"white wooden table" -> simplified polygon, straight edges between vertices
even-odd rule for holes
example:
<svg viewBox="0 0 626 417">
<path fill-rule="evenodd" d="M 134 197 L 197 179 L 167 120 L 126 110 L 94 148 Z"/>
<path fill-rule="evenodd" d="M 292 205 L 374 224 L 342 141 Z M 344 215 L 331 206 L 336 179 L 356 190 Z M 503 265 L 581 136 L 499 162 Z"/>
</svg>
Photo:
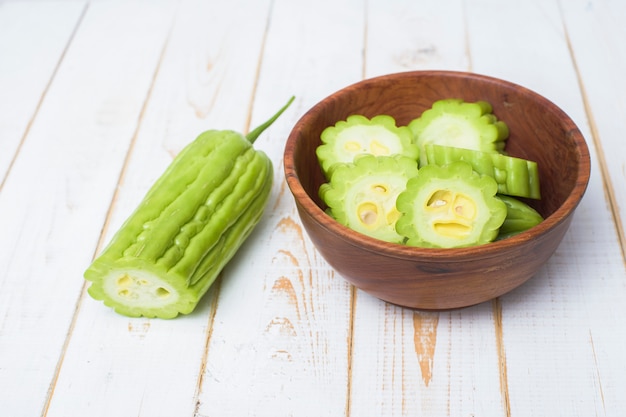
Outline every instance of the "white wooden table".
<svg viewBox="0 0 626 417">
<path fill-rule="evenodd" d="M 619 416 L 626 412 L 626 76 L 626 3 L 621 0 L 286 0 L 28 1 L 0 0 L 0 417 L 362 416 Z M 540 92 L 565 110 L 583 130 L 592 154 L 592 178 L 568 235 L 544 269 L 524 286 L 496 300 L 466 309 L 436 313 L 417 312 L 389 305 L 351 287 L 321 259 L 302 228 L 283 176 L 282 153 L 289 130 L 308 108 L 335 90 L 374 75 L 418 69 L 468 70 L 506 79 Z M 275 162 L 275 183 L 269 207 L 256 230 L 193 314 L 173 320 L 128 319 L 88 297 L 82 273 L 179 150 L 202 131 L 210 128 L 246 131 L 277 110 L 292 94 L 297 97 L 292 107 L 256 142 Z"/>
</svg>

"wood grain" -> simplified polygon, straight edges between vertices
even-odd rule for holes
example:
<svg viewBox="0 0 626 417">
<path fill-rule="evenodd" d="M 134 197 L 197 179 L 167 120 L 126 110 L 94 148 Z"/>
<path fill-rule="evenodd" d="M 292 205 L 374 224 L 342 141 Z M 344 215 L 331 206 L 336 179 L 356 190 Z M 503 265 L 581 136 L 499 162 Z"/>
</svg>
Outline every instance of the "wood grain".
<svg viewBox="0 0 626 417">
<path fill-rule="evenodd" d="M 359 51 L 362 45 L 362 1 L 301 3 L 284 0 L 273 2 L 255 96 L 251 125 L 256 126 L 293 94 L 297 96 L 293 105 L 254 145 L 269 155 L 275 165 L 275 189 L 267 211 L 252 238 L 225 271 L 200 399 L 199 415 L 216 415 L 329 416 L 344 413 L 348 402 L 351 311 L 350 286 L 330 269 L 314 248 L 300 223 L 282 173 L 282 154 L 289 130 L 304 110 L 354 77 L 360 77 Z M 344 69 L 334 77 L 318 77 L 338 66 Z M 319 31 L 320 21 L 324 21 L 325 33 Z M 299 53 L 303 50 L 310 51 L 305 56 Z"/>
<path fill-rule="evenodd" d="M 401 314 L 402 310 L 388 308 L 386 304 L 359 291 L 356 300 L 354 356 L 352 368 L 360 389 L 353 390 L 351 398 L 353 415 L 367 415 L 373 410 L 379 415 L 500 415 L 497 362 L 486 359 L 495 357 L 495 340 L 490 308 L 483 305 L 451 313 L 417 312 Z M 410 1 L 369 2 L 365 76 L 369 77 L 410 70 L 438 69 L 453 70 L 466 70 L 471 68 L 471 57 L 467 53 L 464 5 L 461 1 L 423 2 L 417 7 Z M 374 330 L 379 326 L 383 326 L 389 315 L 400 316 L 404 328 L 413 330 L 413 337 L 403 337 L 401 350 L 386 349 L 384 355 L 393 355 L 393 361 L 402 363 L 404 376 L 417 375 L 412 384 L 403 384 L 403 389 L 393 390 L 381 384 L 394 370 L 379 361 L 375 363 L 368 358 L 372 353 L 397 344 L 394 331 L 382 335 Z M 431 364 L 432 375 L 426 390 L 419 378 L 423 376 L 415 348 L 415 337 L 429 342 L 424 345 L 433 355 L 421 355 L 422 360 Z M 437 336 L 425 334 L 415 323 L 423 314 L 432 322 L 436 321 Z M 403 406 L 398 409 L 381 410 L 383 402 L 389 404 L 392 398 L 401 398 L 396 403 Z M 463 372 L 467 366 L 476 367 L 472 372 Z"/>
<path fill-rule="evenodd" d="M 80 276 L 84 267 L 90 260 L 113 190 L 102 183 L 107 177 L 115 179 L 124 162 L 124 152 L 135 127 L 135 121 L 143 103 L 159 51 L 145 42 L 146 38 L 164 36 L 162 14 L 156 13 L 138 25 L 136 19 L 145 11 L 135 6 L 122 18 L 104 5 L 91 7 L 82 20 L 72 22 L 71 32 L 80 23 L 82 30 L 77 29 L 40 107 L 31 117 L 36 116 L 4 185 L 0 200 L 1 254 L 0 308 L 2 345 L 0 359 L 2 394 L 0 408 L 9 415 L 35 415 L 46 410 L 48 397 L 54 393 L 57 369 L 63 358 L 65 343 L 83 286 Z M 128 30 L 134 31 L 144 29 L 143 36 L 128 36 Z M 29 388 L 15 391 L 16 386 Z M 67 11 L 76 5 L 69 3 Z"/>
<path fill-rule="evenodd" d="M 0 127 L 2 131 L 0 138 L 0 190 L 5 181 L 5 177 L 38 112 L 56 72 L 57 67 L 63 59 L 65 50 L 80 21 L 81 16 L 86 6 L 84 2 L 78 1 L 59 4 L 44 3 L 37 5 L 14 2 L 5 2 L 0 5 L 0 26 L 2 30 L 0 38 L 0 55 L 2 59 L 0 66 L 0 89 L 2 96 L 0 103 Z M 24 28 L 36 27 L 40 30 L 29 30 Z"/>
<path fill-rule="evenodd" d="M 457 416 L 621 416 L 626 408 L 625 262 L 624 209 L 626 205 L 624 143 L 626 50 L 623 46 L 625 3 L 605 0 L 544 1 L 442 0 L 250 1 L 159 0 L 155 1 L 7 0 L 0 3 L 0 345 L 0 414 L 12 417 L 145 416 Z M 536 278 L 496 301 L 452 312 L 414 312 L 381 301 L 349 285 L 323 259 L 304 230 L 282 175 L 282 152 L 286 138 L 296 121 L 314 104 L 334 91 L 365 78 L 393 72 L 426 69 L 472 70 L 523 84 L 553 100 L 574 119 L 589 142 L 592 166 L 589 188 L 560 247 Z M 268 209 L 254 234 L 194 314 L 172 321 L 120 317 L 84 294 L 82 272 L 181 147 L 207 128 L 246 130 L 267 118 L 293 94 L 296 102 L 256 143 L 275 163 L 275 185 Z"/>
<path fill-rule="evenodd" d="M 579 84 L 579 78 L 567 40 L 562 12 L 557 5 L 543 2 L 527 2 L 514 8 L 506 8 L 493 2 L 477 2 L 469 17 L 473 35 L 471 46 L 476 70 L 487 71 L 495 75 L 516 79 L 559 103 L 576 122 L 587 139 L 592 157 L 592 169 L 589 187 L 564 242 L 543 271 L 519 291 L 502 298 L 503 342 L 506 352 L 509 395 L 512 415 L 544 414 L 578 416 L 606 413 L 606 393 L 601 389 L 603 376 L 613 382 L 616 375 L 598 373 L 595 367 L 588 320 L 600 320 L 611 329 L 613 342 L 606 342 L 606 348 L 613 351 L 615 345 L 623 346 L 623 327 L 613 320 L 606 321 L 603 314 L 592 306 L 607 302 L 607 310 L 621 309 L 621 303 L 593 300 L 600 284 L 610 292 L 617 291 L 610 283 L 625 275 L 610 211 L 606 203 L 595 149 Z M 496 37 L 481 23 L 486 16 L 506 22 L 507 31 Z M 607 256 L 617 260 L 617 268 L 607 274 L 604 268 Z M 531 28 L 520 23 L 532 18 L 541 29 Z M 522 338 L 518 336 L 531 328 L 542 330 Z M 571 342 L 566 345 L 558 342 L 563 336 Z M 593 7 L 587 10 L 588 19 L 593 17 Z M 582 381 L 594 381 L 584 388 Z M 568 30 L 583 30 L 582 26 L 575 29 L 568 25 Z M 517 63 L 513 66 L 506 63 L 513 60 Z M 544 63 L 537 68 L 536 62 Z M 529 296 L 525 302 L 520 299 Z"/>
</svg>

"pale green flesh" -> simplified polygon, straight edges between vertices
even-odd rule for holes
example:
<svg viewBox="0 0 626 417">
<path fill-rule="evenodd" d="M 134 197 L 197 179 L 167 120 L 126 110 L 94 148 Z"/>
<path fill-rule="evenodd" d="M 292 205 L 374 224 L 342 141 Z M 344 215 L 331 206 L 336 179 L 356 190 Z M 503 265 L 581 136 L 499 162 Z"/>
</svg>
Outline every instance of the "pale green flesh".
<svg viewBox="0 0 626 417">
<path fill-rule="evenodd" d="M 376 156 L 385 156 L 403 153 L 403 147 L 397 135 L 382 126 L 370 125 L 355 125 L 345 129 L 338 135 L 335 149 L 337 153 L 337 162 L 351 163 L 357 155 L 368 154 Z"/>
<path fill-rule="evenodd" d="M 403 176 L 381 175 L 363 179 L 352 185 L 345 198 L 345 210 L 348 215 L 349 227 L 362 233 L 388 241 L 399 241 L 403 238 L 395 232 L 395 223 L 400 214 L 396 208 L 396 200 L 399 193 L 405 189 L 407 179 Z"/>
<path fill-rule="evenodd" d="M 482 231 L 482 225 L 485 221 L 485 216 L 490 213 L 489 208 L 484 203 L 484 198 L 478 190 L 473 190 L 467 186 L 462 189 L 441 188 L 436 183 L 432 186 L 426 187 L 418 194 L 416 201 L 423 201 L 423 205 L 415 205 L 414 218 L 421 220 L 420 234 L 424 240 L 441 247 L 452 246 L 460 246 L 472 244 L 477 241 Z M 447 195 L 451 197 L 439 199 L 436 194 Z"/>
<path fill-rule="evenodd" d="M 132 307 L 140 307 L 146 309 L 158 309 L 169 304 L 177 303 L 179 299 L 179 292 L 167 282 L 155 275 L 144 271 L 130 269 L 123 272 L 115 270 L 111 271 L 107 276 L 103 278 L 103 289 L 114 302 Z"/>
</svg>

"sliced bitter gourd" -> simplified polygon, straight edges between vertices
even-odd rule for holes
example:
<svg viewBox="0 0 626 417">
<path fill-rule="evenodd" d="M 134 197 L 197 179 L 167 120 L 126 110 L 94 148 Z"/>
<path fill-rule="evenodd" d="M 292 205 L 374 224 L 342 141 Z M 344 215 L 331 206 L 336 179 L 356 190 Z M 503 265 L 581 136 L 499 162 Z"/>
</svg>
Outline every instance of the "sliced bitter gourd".
<svg viewBox="0 0 626 417">
<path fill-rule="evenodd" d="M 329 182 L 321 185 L 319 192 L 322 199 L 328 207 L 327 212 L 340 223 L 356 231 L 369 236 L 390 242 L 399 243 L 403 242 L 403 237 L 396 232 L 395 227 L 396 222 L 400 215 L 396 207 L 396 199 L 399 193 L 403 191 L 409 178 L 417 175 L 417 162 L 413 159 L 401 156 L 387 157 L 376 157 L 372 155 L 364 155 L 356 158 L 353 163 L 341 164 L 336 166 Z"/>
<path fill-rule="evenodd" d="M 507 215 L 499 231 L 498 239 L 503 239 L 525 231 L 539 224 L 544 220 L 541 214 L 527 204 L 515 198 L 504 195 L 498 195 L 497 197 L 507 205 Z"/>
<path fill-rule="evenodd" d="M 498 184 L 498 192 L 507 195 L 537 199 L 541 197 L 537 162 L 491 152 L 484 152 L 456 147 L 431 144 L 426 144 L 423 153 L 426 164 L 445 165 L 458 161 L 464 161 L 470 163 L 475 171 L 481 174 L 492 176 Z"/>
<path fill-rule="evenodd" d="M 385 156 L 402 155 L 417 160 L 418 156 L 418 149 L 413 140 L 412 134 L 407 126 L 397 126 L 394 118 L 388 115 L 378 115 L 370 119 L 361 115 L 351 115 L 344 121 L 339 121 L 333 126 L 329 126 L 322 132 L 321 137 L 322 144 L 316 150 L 319 163 L 327 179 L 332 175 L 332 167 L 338 163 L 348 163 L 353 162 L 356 156 L 367 154 L 378 156 Z"/>
<path fill-rule="evenodd" d="M 246 137 L 237 132 L 210 130 L 201 134 L 179 153 L 163 174 L 150 189 L 140 204 L 114 236 L 108 245 L 86 270 L 84 276 L 91 284 L 87 291 L 94 299 L 101 300 L 120 314 L 133 317 L 171 318 L 192 312 L 202 297 L 260 220 L 271 191 L 273 176 L 272 163 L 266 154 L 253 148 L 253 143 L 257 136 L 287 108 L 293 98 L 277 114 Z"/>
<path fill-rule="evenodd" d="M 414 246 L 447 248 L 462 247 L 487 243 L 495 240 L 507 213 L 505 204 L 496 197 L 497 184 L 493 178 L 476 173 L 468 163 L 456 162 L 445 166 L 429 165 L 420 168 L 417 176 L 408 181 L 406 188 L 397 198 L 397 208 L 402 214 L 396 224 L 396 229 L 398 233 L 407 237 L 407 245 Z"/>
<path fill-rule="evenodd" d="M 426 165 L 426 158 L 423 152 L 425 145 L 430 143 L 448 146 L 452 146 L 488 152 L 502 152 L 509 134 L 508 126 L 497 118 L 492 112 L 492 107 L 487 101 L 468 102 L 458 99 L 444 99 L 434 102 L 431 108 L 423 112 L 421 116 L 411 121 L 408 126 L 411 130 L 414 136 L 420 152 L 420 164 Z"/>
</svg>

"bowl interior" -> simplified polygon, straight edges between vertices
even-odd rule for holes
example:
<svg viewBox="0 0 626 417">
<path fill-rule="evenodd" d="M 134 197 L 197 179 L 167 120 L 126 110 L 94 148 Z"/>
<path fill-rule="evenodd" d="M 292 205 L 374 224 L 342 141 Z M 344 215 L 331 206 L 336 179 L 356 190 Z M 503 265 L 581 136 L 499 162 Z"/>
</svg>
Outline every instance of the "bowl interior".
<svg viewBox="0 0 626 417">
<path fill-rule="evenodd" d="M 447 98 L 459 98 L 467 101 L 486 100 L 492 105 L 494 114 L 509 125 L 510 135 L 505 149 L 509 155 L 536 161 L 538 165 L 542 196 L 541 200 L 525 200 L 546 218 L 558 211 L 569 198 L 573 206 L 566 209 L 571 212 L 581 198 L 588 179 L 588 152 L 583 138 L 577 127 L 565 113 L 550 101 L 526 88 L 504 81 L 476 74 L 440 71 L 420 71 L 395 74 L 369 79 L 347 87 L 328 97 L 307 112 L 295 126 L 288 141 L 285 154 L 285 169 L 289 180 L 290 169 L 307 195 L 299 198 L 297 191 L 290 185 L 297 200 L 310 199 L 323 211 L 325 207 L 318 195 L 319 186 L 325 181 L 314 150 L 321 144 L 320 137 L 322 130 L 353 114 L 360 114 L 369 117 L 381 114 L 393 115 L 399 125 L 407 124 L 427 109 L 437 100 Z M 577 195 L 572 195 L 578 183 Z M 586 160 L 587 166 L 580 168 Z"/>
</svg>

